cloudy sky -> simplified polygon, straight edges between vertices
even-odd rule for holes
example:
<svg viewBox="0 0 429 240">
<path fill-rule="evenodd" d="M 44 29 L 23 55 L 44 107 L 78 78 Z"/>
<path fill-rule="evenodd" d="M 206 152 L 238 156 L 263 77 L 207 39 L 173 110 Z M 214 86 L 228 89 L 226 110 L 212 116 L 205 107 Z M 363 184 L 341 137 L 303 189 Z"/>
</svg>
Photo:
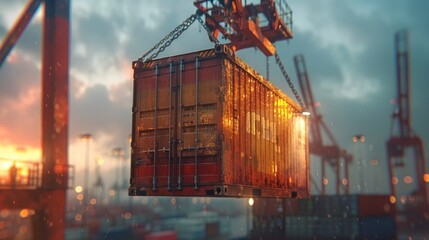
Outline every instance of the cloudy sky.
<svg viewBox="0 0 429 240">
<path fill-rule="evenodd" d="M 428 103 L 429 75 L 429 13 L 429 2 L 422 0 L 381 0 L 377 1 L 309 0 L 304 1 L 288 0 L 293 12 L 293 24 L 294 38 L 287 42 L 278 42 L 276 46 L 289 73 L 298 88 L 292 59 L 295 54 L 304 54 L 315 98 L 320 102 L 319 111 L 342 147 L 356 156 L 351 171 L 352 192 L 362 191 L 359 185 L 362 175 L 367 185 L 365 191 L 387 193 L 385 141 L 389 138 L 391 113 L 396 107 L 391 103 L 395 95 L 396 79 L 395 74 L 394 33 L 407 28 L 410 38 L 413 125 L 415 130 L 424 140 L 428 149 L 429 129 L 426 125 L 429 121 Z M 151 0 L 97 1 L 71 0 L 70 89 L 69 162 L 75 165 L 79 173 L 83 166 L 83 144 L 79 139 L 79 134 L 90 133 L 94 136 L 91 146 L 91 159 L 101 158 L 105 161 L 103 172 L 112 172 L 115 165 L 110 151 L 115 147 L 128 148 L 128 138 L 131 131 L 132 70 L 131 63 L 153 46 L 164 36 L 197 10 L 191 0 Z M 32 21 L 0 70 L 0 158 L 40 159 L 40 98 L 41 22 L 44 8 L 40 8 L 37 15 Z M 205 49 L 213 46 L 203 29 L 196 22 L 164 52 L 162 56 L 178 54 Z M 19 14 L 26 1 L 0 0 L 0 40 L 4 37 Z M 265 76 L 265 57 L 255 49 L 239 51 L 239 56 Z M 281 89 L 292 96 L 273 59 L 270 59 L 270 80 Z M 367 140 L 364 144 L 354 144 L 351 140 L 354 134 L 364 134 Z M 313 158 L 311 173 L 316 179 L 321 176 L 317 160 Z M 379 163 L 376 167 L 369 166 L 369 159 L 377 159 Z M 334 190 L 331 177 L 327 189 Z"/>
</svg>

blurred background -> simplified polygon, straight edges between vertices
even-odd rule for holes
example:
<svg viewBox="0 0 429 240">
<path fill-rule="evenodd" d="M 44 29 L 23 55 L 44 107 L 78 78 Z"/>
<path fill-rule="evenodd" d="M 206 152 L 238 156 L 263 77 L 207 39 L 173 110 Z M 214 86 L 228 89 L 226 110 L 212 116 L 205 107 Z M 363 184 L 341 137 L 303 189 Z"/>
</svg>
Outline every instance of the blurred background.
<svg viewBox="0 0 429 240">
<path fill-rule="evenodd" d="M 67 185 L 65 235 L 67 239 L 97 239 L 131 238 L 135 235 L 156 239 L 193 239 L 216 238 L 247 239 L 260 223 L 254 219 L 256 213 L 254 208 L 269 205 L 281 214 L 263 224 L 296 226 L 295 240 L 299 231 L 308 233 L 315 224 L 314 215 L 307 214 L 304 221 L 296 214 L 287 219 L 283 211 L 294 204 L 315 206 L 319 196 L 345 196 L 344 190 L 337 191 L 335 168 L 328 165 L 323 174 L 320 156 L 311 154 L 310 167 L 312 200 L 302 203 L 275 200 L 268 204 L 248 199 L 227 199 L 203 197 L 129 197 L 131 116 L 133 73 L 130 62 L 136 60 L 179 24 L 196 11 L 193 1 L 82 1 L 70 1 L 69 69 L 68 130 L 66 166 L 56 170 L 67 172 L 67 180 L 61 180 L 63 185 Z M 429 136 L 427 102 L 429 49 L 428 2 L 422 0 L 342 1 L 338 0 L 318 1 L 302 1 L 288 0 L 293 13 L 293 39 L 274 44 L 294 84 L 298 88 L 298 78 L 294 64 L 294 56 L 304 54 L 315 100 L 314 105 L 340 148 L 352 156 L 352 161 L 340 160 L 336 166 L 348 165 L 349 177 L 340 179 L 341 184 L 349 186 L 349 195 L 358 202 L 361 195 L 384 195 L 400 212 L 409 209 L 418 193 L 422 177 L 426 189 L 429 176 L 426 170 L 421 177 L 416 172 L 427 164 L 427 153 Z M 43 162 L 42 155 L 42 71 L 44 8 L 39 7 L 16 43 L 0 66 L 0 195 L 5 203 L 10 189 L 33 189 L 40 187 Z M 408 55 L 410 118 L 412 125 L 411 136 L 421 139 L 423 155 L 407 150 L 398 162 L 390 164 L 387 143 L 396 133 L 399 104 L 397 74 L 399 68 L 395 35 L 403 31 Z M 0 204 L 0 239 L 33 239 L 31 216 L 39 216 L 31 205 L 24 208 L 11 208 Z M 293 95 L 278 68 L 273 57 L 268 58 L 255 48 L 237 51 L 238 56 L 258 71 L 289 96 Z M 159 57 L 181 54 L 213 47 L 204 28 L 195 23 L 167 48 Z M 4 39 L 27 5 L 27 0 L 0 0 L 0 39 Z M 398 238 L 429 236 L 428 232 L 412 230 L 429 216 L 411 220 L 399 214 L 394 216 Z M 166 238 L 156 238 L 156 234 L 165 234 Z M 404 144 L 411 147 L 418 145 L 414 142 Z M 396 177 L 388 175 L 393 168 Z M 393 184 L 397 193 L 391 195 Z M 424 162 L 416 166 L 416 159 Z M 54 126 L 54 131 L 64 126 Z M 186 236 L 191 232 L 196 236 Z"/>
</svg>

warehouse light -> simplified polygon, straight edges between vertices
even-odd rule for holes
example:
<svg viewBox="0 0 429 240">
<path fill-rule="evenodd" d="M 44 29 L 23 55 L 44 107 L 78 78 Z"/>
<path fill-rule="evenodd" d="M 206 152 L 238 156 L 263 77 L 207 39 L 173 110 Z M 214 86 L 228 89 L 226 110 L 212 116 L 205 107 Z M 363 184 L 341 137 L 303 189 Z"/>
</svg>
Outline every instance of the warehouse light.
<svg viewBox="0 0 429 240">
<path fill-rule="evenodd" d="M 307 116 L 311 115 L 312 114 L 308 111 L 305 111 L 305 109 L 302 113 L 302 115 Z"/>
</svg>

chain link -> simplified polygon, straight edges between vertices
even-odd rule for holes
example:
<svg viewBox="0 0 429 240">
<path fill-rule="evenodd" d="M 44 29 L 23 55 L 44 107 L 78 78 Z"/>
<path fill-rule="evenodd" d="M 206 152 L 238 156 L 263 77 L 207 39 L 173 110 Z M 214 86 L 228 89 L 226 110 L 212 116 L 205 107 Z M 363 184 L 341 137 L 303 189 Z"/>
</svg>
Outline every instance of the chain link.
<svg viewBox="0 0 429 240">
<path fill-rule="evenodd" d="M 139 61 L 146 62 L 151 60 L 155 58 L 169 46 L 170 46 L 172 42 L 176 39 L 194 23 L 198 16 L 197 14 L 194 14 L 185 20 L 178 26 L 162 39 L 153 47 L 140 58 Z M 147 57 L 150 53 L 154 51 L 155 49 L 159 49 L 157 51 L 148 57 Z"/>
<path fill-rule="evenodd" d="M 178 26 L 172 31 L 162 39 L 153 47 L 140 58 L 139 61 L 146 62 L 151 60 L 155 58 L 169 46 L 175 40 L 185 31 L 197 20 L 204 28 L 207 32 L 211 41 L 217 45 L 221 44 L 218 39 L 213 36 L 212 32 L 204 22 L 201 18 L 201 14 L 195 13 L 185 20 Z M 303 108 L 305 107 L 301 99 L 290 78 L 285 69 L 283 64 L 280 59 L 276 51 L 275 55 L 275 59 L 282 73 L 300 106 Z M 267 80 L 269 77 L 269 68 L 268 57 L 267 60 Z M 158 50 L 147 58 L 146 57 L 157 48 L 159 48 Z"/>
<path fill-rule="evenodd" d="M 199 14 L 197 17 L 197 19 L 199 22 L 204 28 L 207 32 L 211 41 L 215 43 L 215 45 L 219 45 L 221 44 L 218 39 L 213 36 L 212 32 L 209 28 L 204 22 L 201 18 Z"/>
<path fill-rule="evenodd" d="M 195 22 L 195 20 L 198 20 L 199 22 L 204 28 L 207 32 L 211 41 L 215 43 L 216 45 L 220 45 L 220 43 L 217 38 L 214 37 L 211 31 L 201 18 L 201 14 L 197 12 L 197 13 L 193 14 L 188 18 L 185 20 L 178 26 L 162 39 L 140 58 L 139 57 L 139 61 L 146 62 L 151 60 L 155 58 L 169 46 L 170 46 L 173 41 L 175 40 Z M 158 49 L 158 50 L 148 57 L 146 57 L 156 49 Z"/>
<path fill-rule="evenodd" d="M 278 64 L 278 65 L 282 73 L 294 95 L 300 106 L 301 106 L 304 110 L 305 106 L 302 101 L 289 76 L 286 71 L 284 66 L 280 59 L 276 51 L 275 56 L 276 63 Z"/>
</svg>

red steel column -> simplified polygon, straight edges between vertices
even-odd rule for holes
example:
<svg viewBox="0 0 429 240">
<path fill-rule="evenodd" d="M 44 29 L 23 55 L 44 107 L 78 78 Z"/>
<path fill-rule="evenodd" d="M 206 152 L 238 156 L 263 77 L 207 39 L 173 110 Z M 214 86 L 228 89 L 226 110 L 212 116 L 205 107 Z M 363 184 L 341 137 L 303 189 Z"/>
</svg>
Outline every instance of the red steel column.
<svg viewBox="0 0 429 240">
<path fill-rule="evenodd" d="M 345 175 L 346 182 L 345 187 L 345 195 L 349 195 L 350 193 L 350 187 L 349 166 L 349 162 L 350 160 L 346 157 L 344 157 L 344 161 Z"/>
<path fill-rule="evenodd" d="M 67 184 L 68 146 L 68 95 L 69 37 L 69 11 L 70 5 L 69 0 L 45 0 L 45 12 L 43 42 L 42 85 L 42 159 L 43 165 L 42 186 L 43 192 L 41 201 L 46 203 L 44 209 L 38 214 L 43 215 L 44 223 L 46 231 L 38 231 L 35 239 L 64 239 L 65 204 Z"/>
</svg>

